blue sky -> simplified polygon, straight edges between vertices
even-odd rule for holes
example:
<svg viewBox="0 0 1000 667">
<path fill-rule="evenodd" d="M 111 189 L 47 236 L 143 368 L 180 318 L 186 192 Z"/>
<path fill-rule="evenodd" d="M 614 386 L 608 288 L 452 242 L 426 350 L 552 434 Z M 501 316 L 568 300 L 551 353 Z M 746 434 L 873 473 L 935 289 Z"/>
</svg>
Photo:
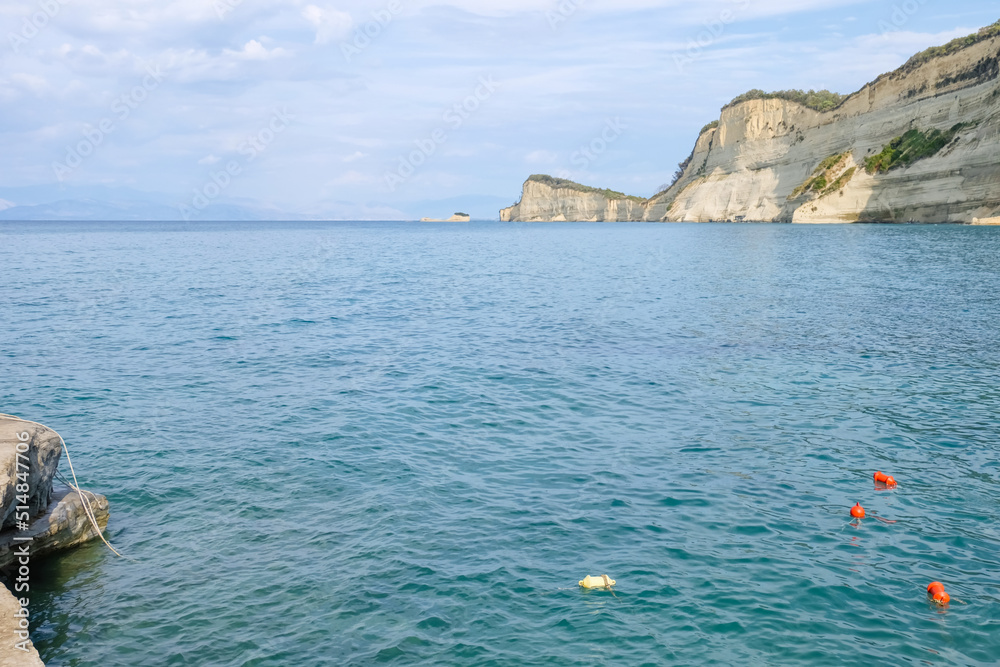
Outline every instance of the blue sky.
<svg viewBox="0 0 1000 667">
<path fill-rule="evenodd" d="M 748 88 L 825 88 L 849 93 L 921 50 L 1000 19 L 995 3 L 969 2 L 818 0 L 706 0 L 698 3 L 669 0 L 344 0 L 28 0 L 0 5 L 0 105 L 3 154 L 0 179 L 4 192 L 73 192 L 92 186 L 124 187 L 155 193 L 197 217 L 201 204 L 254 201 L 283 211 L 336 218 L 388 218 L 451 214 L 451 210 L 425 210 L 431 201 L 476 195 L 488 206 L 517 201 L 523 180 L 531 173 L 547 173 L 643 196 L 656 192 L 690 151 L 699 128 L 717 117 L 721 106 Z"/>
</svg>

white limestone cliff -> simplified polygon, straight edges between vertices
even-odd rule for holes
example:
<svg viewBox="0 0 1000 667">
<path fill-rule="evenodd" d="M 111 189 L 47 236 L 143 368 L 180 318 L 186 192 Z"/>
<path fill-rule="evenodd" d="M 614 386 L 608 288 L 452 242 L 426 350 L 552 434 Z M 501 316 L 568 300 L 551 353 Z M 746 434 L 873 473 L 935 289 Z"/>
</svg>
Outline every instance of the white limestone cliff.
<svg viewBox="0 0 1000 667">
<path fill-rule="evenodd" d="M 558 179 L 547 176 L 534 175 L 524 183 L 521 201 L 513 206 L 500 211 L 500 221 L 534 222 L 539 221 L 570 221 L 611 222 L 643 219 L 643 199 L 636 197 L 630 197 L 623 194 L 589 187 L 563 179 Z"/>
<path fill-rule="evenodd" d="M 597 194 L 546 188 L 529 180 L 520 203 L 500 214 L 510 220 L 545 220 L 748 221 L 813 223 L 848 222 L 970 222 L 1000 217 L 1000 36 L 987 37 L 945 55 L 917 59 L 865 86 L 831 111 L 821 112 L 785 99 L 752 99 L 724 108 L 717 126 L 704 129 L 680 178 L 667 190 L 642 203 L 622 207 Z M 934 154 L 888 171 L 869 173 L 864 162 L 910 130 L 939 131 L 949 137 L 948 144 Z M 833 168 L 820 168 L 832 160 Z"/>
</svg>

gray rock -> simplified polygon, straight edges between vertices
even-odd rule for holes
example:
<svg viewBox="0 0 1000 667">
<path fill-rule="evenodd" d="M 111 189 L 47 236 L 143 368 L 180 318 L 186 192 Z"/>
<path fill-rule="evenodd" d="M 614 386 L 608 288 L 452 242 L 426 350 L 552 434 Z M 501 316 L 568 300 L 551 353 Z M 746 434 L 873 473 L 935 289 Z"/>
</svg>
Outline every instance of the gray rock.
<svg viewBox="0 0 1000 667">
<path fill-rule="evenodd" d="M 86 514 L 79 494 L 65 487 L 57 487 L 53 494 L 53 501 L 47 512 L 33 521 L 27 531 L 17 531 L 7 530 L 0 532 L 0 569 L 6 568 L 13 564 L 16 558 L 13 551 L 25 543 L 29 544 L 31 556 L 35 557 L 56 551 L 70 548 L 97 538 L 98 536 Z M 102 531 L 106 527 L 109 516 L 109 504 L 105 496 L 85 492 Z M 31 542 L 22 542 L 17 538 L 31 538 Z"/>
<path fill-rule="evenodd" d="M 26 494 L 18 492 L 18 484 L 27 484 L 28 512 L 30 517 L 35 517 L 46 511 L 52 499 L 53 478 L 57 470 L 62 450 L 59 435 L 50 429 L 6 415 L 0 415 L 0 515 L 2 519 L 1 530 L 15 526 L 15 509 L 18 504 L 17 496 Z M 27 443 L 28 451 L 24 453 L 28 460 L 20 462 L 28 468 L 18 468 L 18 443 Z M 26 480 L 18 479 L 18 473 L 26 474 Z"/>
<path fill-rule="evenodd" d="M 19 565 L 20 552 L 26 544 L 30 560 L 48 553 L 73 547 L 98 537 L 99 532 L 88 517 L 80 494 L 65 487 L 53 488 L 53 481 L 62 451 L 61 438 L 51 429 L 7 415 L 0 414 L 0 516 L 2 520 L 0 531 L 0 570 Z M 17 634 L 21 620 L 16 614 L 21 610 L 21 604 L 7 588 L 0 586 L 0 667 L 45 667 L 30 641 L 17 646 L 22 640 Z M 106 497 L 84 491 L 100 530 L 106 527 L 109 516 L 109 505 Z M 27 507 L 27 528 L 16 524 L 26 510 L 17 511 L 18 505 Z M 27 451 L 22 451 L 19 468 L 18 443 L 27 444 Z"/>
</svg>

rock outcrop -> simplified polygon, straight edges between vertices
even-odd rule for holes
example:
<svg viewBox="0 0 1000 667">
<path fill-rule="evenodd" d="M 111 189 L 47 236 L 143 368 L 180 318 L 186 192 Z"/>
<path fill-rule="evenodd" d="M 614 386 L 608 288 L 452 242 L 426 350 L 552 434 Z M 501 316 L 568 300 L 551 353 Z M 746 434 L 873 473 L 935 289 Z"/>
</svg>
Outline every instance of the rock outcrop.
<svg viewBox="0 0 1000 667">
<path fill-rule="evenodd" d="M 747 100 L 725 107 L 718 122 L 702 131 L 680 177 L 671 187 L 637 206 L 598 219 L 705 222 L 710 221 L 750 221 L 816 223 L 839 222 L 969 222 L 1000 217 L 1000 26 L 996 25 L 970 37 L 914 57 L 909 63 L 869 84 L 825 113 L 779 97 Z M 579 194 L 526 186 L 520 205 L 507 209 L 509 220 L 591 220 L 602 202 L 590 201 L 585 211 Z"/>
<path fill-rule="evenodd" d="M 421 218 L 420 222 L 471 222 L 471 216 L 465 213 L 457 212 L 447 219 Z"/>
<path fill-rule="evenodd" d="M 61 456 L 62 448 L 59 436 L 50 429 L 5 415 L 0 415 L 0 513 L 3 531 L 15 524 L 15 509 L 18 504 L 27 505 L 29 515 L 34 518 L 48 508 L 53 490 L 53 479 Z M 23 494 L 18 493 L 17 483 L 27 484 L 27 492 Z M 22 467 L 18 466 L 18 446 L 25 450 L 20 460 Z M 28 499 L 27 503 L 18 503 L 17 495 L 26 495 Z M 24 479 L 18 479 L 18 473 L 24 474 Z"/>
<path fill-rule="evenodd" d="M 12 581 L 17 597 L 7 588 L 0 585 L 0 638 L 0 667 L 36 667 L 43 664 L 27 636 L 25 627 L 30 619 L 30 607 L 22 607 L 22 600 L 30 600 L 30 563 L 36 557 L 55 551 L 69 548 L 97 538 L 98 534 L 86 513 L 80 495 L 68 488 L 54 488 L 53 481 L 62 452 L 62 443 L 57 433 L 43 426 L 8 415 L 0 415 L 0 508 L 4 519 L 0 536 L 0 570 L 13 569 Z M 106 528 L 109 512 L 108 500 L 104 497 L 84 491 L 100 528 Z"/>
<path fill-rule="evenodd" d="M 16 538 L 30 538 L 30 552 L 33 557 L 71 548 L 98 538 L 98 534 L 87 516 L 80 497 L 78 493 L 66 487 L 62 487 L 55 490 L 51 504 L 46 512 L 31 522 L 29 528 L 24 531 L 15 531 L 9 530 L 0 532 L 0 570 L 15 564 L 16 558 L 15 550 L 24 543 Z M 101 529 L 106 528 L 109 517 L 109 503 L 105 496 L 84 491 L 90 506 Z"/>
<path fill-rule="evenodd" d="M 610 222 L 643 219 L 643 198 L 629 196 L 619 192 L 588 187 L 568 180 L 542 175 L 533 175 L 524 183 L 521 201 L 513 206 L 500 211 L 500 221 L 530 222 L 545 221 L 575 221 Z"/>
<path fill-rule="evenodd" d="M 16 644 L 20 642 L 23 635 L 17 634 L 22 631 L 20 615 L 22 608 L 18 599 L 4 588 L 0 586 L 0 632 L 0 637 L 4 638 L 0 646 L 0 667 L 45 667 L 35 647 L 28 641 L 17 649 Z"/>
</svg>

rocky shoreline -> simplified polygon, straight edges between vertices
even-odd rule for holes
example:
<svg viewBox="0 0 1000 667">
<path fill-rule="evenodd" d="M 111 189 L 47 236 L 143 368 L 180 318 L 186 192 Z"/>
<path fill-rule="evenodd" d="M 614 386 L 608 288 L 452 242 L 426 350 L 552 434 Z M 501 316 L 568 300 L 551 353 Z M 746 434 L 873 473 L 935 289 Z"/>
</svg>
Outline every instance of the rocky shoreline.
<svg viewBox="0 0 1000 667">
<path fill-rule="evenodd" d="M 62 443 L 59 435 L 47 427 L 9 415 L 0 415 L 0 568 L 7 573 L 8 585 L 0 588 L 0 667 L 36 667 L 44 665 L 28 636 L 31 614 L 31 564 L 36 558 L 99 538 L 78 492 L 69 488 L 54 486 L 54 479 L 62 453 Z M 105 496 L 84 492 L 101 531 L 106 527 L 109 515 L 109 505 Z"/>
</svg>

